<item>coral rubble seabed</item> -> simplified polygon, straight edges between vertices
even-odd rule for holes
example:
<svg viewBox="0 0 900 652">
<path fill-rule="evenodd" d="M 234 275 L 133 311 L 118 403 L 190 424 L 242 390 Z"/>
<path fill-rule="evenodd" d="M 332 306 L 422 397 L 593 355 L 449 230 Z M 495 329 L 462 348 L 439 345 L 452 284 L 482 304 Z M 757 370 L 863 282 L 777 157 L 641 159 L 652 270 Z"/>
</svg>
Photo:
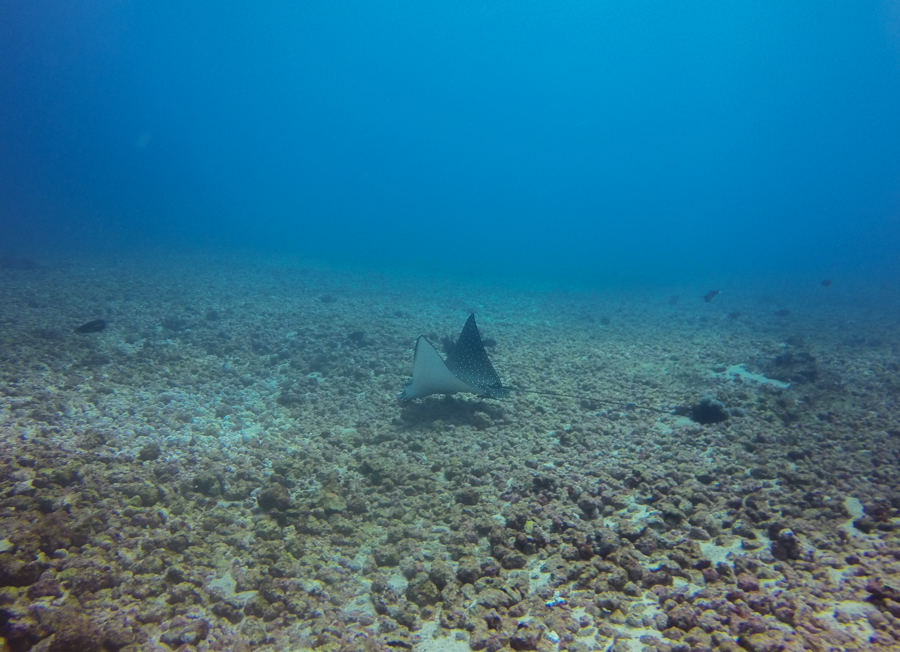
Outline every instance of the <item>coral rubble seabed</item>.
<svg viewBox="0 0 900 652">
<path fill-rule="evenodd" d="M 866 318 L 849 325 L 843 309 L 799 302 L 785 319 L 749 297 L 742 305 L 670 302 L 668 295 L 510 290 L 471 283 L 427 282 L 272 262 L 166 260 L 117 264 L 100 261 L 0 270 L 0 631 L 6 650 L 379 650 L 883 650 L 900 648 L 898 336 L 890 319 Z M 514 393 L 502 402 L 457 395 L 399 405 L 394 398 L 409 374 L 412 344 L 421 332 L 435 342 L 455 335 L 469 310 L 476 310 L 494 364 L 505 382 L 519 387 L 676 408 L 672 415 L 609 406 L 590 400 Z M 99 318 L 108 324 L 101 332 L 75 333 L 73 328 Z"/>
</svg>

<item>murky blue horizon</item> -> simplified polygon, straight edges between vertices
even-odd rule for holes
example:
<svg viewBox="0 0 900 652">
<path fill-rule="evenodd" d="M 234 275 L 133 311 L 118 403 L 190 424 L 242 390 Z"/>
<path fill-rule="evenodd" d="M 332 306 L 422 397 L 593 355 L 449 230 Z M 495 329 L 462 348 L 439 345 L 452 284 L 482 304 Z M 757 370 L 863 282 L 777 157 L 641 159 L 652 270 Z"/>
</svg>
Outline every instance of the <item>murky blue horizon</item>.
<svg viewBox="0 0 900 652">
<path fill-rule="evenodd" d="M 5 4 L 0 16 L 0 254 L 32 256 L 245 250 L 305 256 L 338 265 L 419 268 L 429 273 L 600 281 L 612 277 L 660 283 L 682 278 L 789 277 L 811 280 L 874 279 L 895 285 L 900 226 L 900 12 L 894 2 L 760 3 L 749 5 L 590 2 L 276 3 L 267 5 L 91 2 L 65 4 Z"/>
</svg>

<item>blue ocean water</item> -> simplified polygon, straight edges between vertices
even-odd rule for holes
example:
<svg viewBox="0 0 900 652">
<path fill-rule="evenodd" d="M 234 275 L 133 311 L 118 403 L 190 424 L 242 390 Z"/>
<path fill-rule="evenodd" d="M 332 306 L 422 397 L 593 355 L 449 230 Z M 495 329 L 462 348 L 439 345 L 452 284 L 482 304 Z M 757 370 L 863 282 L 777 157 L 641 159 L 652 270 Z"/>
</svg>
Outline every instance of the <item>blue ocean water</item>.
<svg viewBox="0 0 900 652">
<path fill-rule="evenodd" d="M 197 250 L 291 253 L 334 264 L 496 278 L 665 283 L 680 279 L 796 278 L 808 283 L 854 278 L 861 288 L 895 282 L 900 229 L 900 6 L 896 2 L 523 2 L 427 2 L 118 3 L 114 1 L 0 4 L 0 252 L 39 259 L 75 253 L 121 254 Z"/>
</svg>

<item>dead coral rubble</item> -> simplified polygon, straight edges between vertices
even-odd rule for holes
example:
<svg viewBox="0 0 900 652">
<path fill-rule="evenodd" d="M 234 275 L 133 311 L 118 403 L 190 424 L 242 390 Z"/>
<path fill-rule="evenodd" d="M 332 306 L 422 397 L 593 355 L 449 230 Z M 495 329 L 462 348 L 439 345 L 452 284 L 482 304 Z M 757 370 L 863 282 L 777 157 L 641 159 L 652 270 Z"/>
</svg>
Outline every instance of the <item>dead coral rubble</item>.
<svg viewBox="0 0 900 652">
<path fill-rule="evenodd" d="M 511 322 L 493 325 L 495 363 L 521 382 L 579 395 L 624 396 L 649 404 L 669 404 L 672 395 L 728 418 L 689 419 L 518 393 L 502 403 L 462 397 L 432 399 L 399 407 L 391 400 L 408 364 L 408 334 L 422 327 L 417 315 L 435 296 L 385 285 L 358 292 L 360 280 L 313 270 L 239 270 L 189 276 L 126 274 L 58 273 L 48 267 L 39 281 L 0 286 L 0 300 L 20 317 L 0 333 L 0 633 L 10 650 L 278 650 L 311 647 L 327 650 L 410 649 L 433 635 L 467 643 L 474 650 L 629 649 L 638 642 L 649 650 L 893 650 L 900 644 L 897 463 L 897 416 L 891 408 L 897 359 L 888 343 L 869 349 L 840 338 L 780 345 L 780 319 L 754 327 L 750 310 L 737 324 L 744 334 L 725 341 L 721 324 L 694 320 L 687 306 L 670 306 L 663 330 L 651 309 L 569 304 L 531 295 L 496 300 Z M 749 360 L 755 351 L 792 354 L 764 370 L 790 378 L 791 388 L 775 388 L 723 376 L 711 367 Z M 81 336 L 47 333 L 47 323 L 78 322 L 73 297 L 105 307 L 106 330 Z M 513 346 L 542 350 L 540 359 L 522 361 Z M 617 315 L 599 334 L 590 313 Z M 573 341 L 587 354 L 572 358 Z"/>
</svg>

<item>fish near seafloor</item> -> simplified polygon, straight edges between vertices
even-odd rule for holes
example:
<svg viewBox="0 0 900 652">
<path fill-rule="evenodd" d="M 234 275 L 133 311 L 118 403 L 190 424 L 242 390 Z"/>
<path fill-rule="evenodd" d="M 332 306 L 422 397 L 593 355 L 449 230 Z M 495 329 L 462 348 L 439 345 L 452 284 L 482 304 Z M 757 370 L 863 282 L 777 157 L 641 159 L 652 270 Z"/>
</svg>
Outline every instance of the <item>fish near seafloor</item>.
<svg viewBox="0 0 900 652">
<path fill-rule="evenodd" d="M 0 256 L 0 269 L 21 270 L 32 270 L 37 269 L 41 266 L 29 259 L 9 256 Z"/>
<path fill-rule="evenodd" d="M 821 284 L 823 287 L 827 287 L 833 284 L 833 281 L 829 279 L 826 279 L 822 281 Z"/>
<path fill-rule="evenodd" d="M 719 290 L 710 290 L 703 298 L 705 302 L 709 302 L 713 300 L 721 291 Z"/>
<path fill-rule="evenodd" d="M 416 340 L 412 379 L 397 397 L 401 402 L 434 394 L 450 394 L 461 392 L 494 398 L 502 398 L 509 394 L 510 388 L 503 387 L 502 382 L 491 364 L 476 325 L 474 313 L 471 313 L 453 349 L 445 361 L 430 342 L 423 335 Z"/>
<path fill-rule="evenodd" d="M 107 324 L 104 320 L 98 319 L 86 323 L 74 329 L 74 332 L 79 334 L 94 333 L 104 330 Z"/>
<path fill-rule="evenodd" d="M 437 394 L 470 393 L 480 396 L 497 399 L 505 397 L 512 391 L 542 395 L 593 401 L 603 404 L 630 409 L 640 409 L 672 414 L 673 410 L 639 405 L 629 402 L 604 400 L 587 396 L 525 389 L 504 386 L 489 359 L 472 313 L 467 320 L 460 335 L 445 361 L 432 344 L 422 335 L 416 341 L 412 377 L 404 389 L 396 396 L 401 402 Z"/>
</svg>

